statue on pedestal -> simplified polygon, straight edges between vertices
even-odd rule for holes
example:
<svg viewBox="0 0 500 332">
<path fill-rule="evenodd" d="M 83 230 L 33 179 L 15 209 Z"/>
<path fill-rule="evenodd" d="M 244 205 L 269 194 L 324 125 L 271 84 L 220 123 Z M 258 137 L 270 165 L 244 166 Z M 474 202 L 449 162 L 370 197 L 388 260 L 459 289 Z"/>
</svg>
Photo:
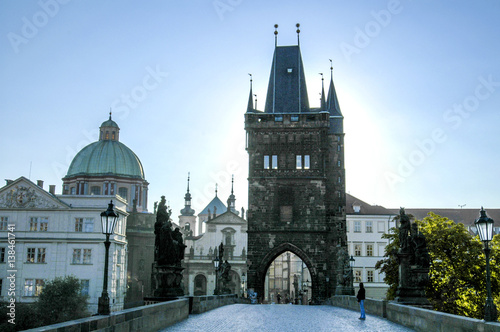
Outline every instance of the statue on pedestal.
<svg viewBox="0 0 500 332">
<path fill-rule="evenodd" d="M 152 279 L 154 283 L 154 291 L 153 295 L 156 297 L 167 297 L 180 296 L 184 295 L 182 287 L 182 271 L 181 262 L 184 258 L 185 246 L 183 242 L 182 235 L 179 228 L 172 230 L 172 224 L 170 220 L 171 210 L 167 211 L 165 196 L 162 196 L 156 212 L 155 235 L 155 262 L 153 265 Z"/>
<path fill-rule="evenodd" d="M 399 217 L 400 223 L 399 232 L 400 248 L 397 255 L 399 263 L 399 283 L 396 295 L 396 301 L 405 304 L 420 305 L 425 306 L 429 305 L 425 292 L 425 288 L 429 281 L 429 272 L 430 258 L 427 247 L 425 236 L 418 229 L 418 224 L 410 222 L 410 218 L 405 213 L 404 208 L 401 208 Z"/>
</svg>

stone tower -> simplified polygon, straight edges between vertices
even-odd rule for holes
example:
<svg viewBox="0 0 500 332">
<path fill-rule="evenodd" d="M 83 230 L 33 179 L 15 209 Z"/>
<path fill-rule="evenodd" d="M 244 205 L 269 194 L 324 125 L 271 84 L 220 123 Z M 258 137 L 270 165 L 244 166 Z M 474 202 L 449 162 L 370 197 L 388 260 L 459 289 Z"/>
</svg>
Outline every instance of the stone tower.
<svg viewBox="0 0 500 332">
<path fill-rule="evenodd" d="M 344 148 L 343 120 L 332 79 L 326 99 L 323 88 L 320 108 L 309 107 L 304 70 L 299 46 L 280 46 L 276 44 L 273 59 L 264 112 L 254 109 L 251 86 L 245 122 L 249 160 L 248 251 L 248 286 L 258 293 L 259 299 L 263 296 L 266 271 L 275 258 L 287 250 L 299 256 L 309 269 L 312 279 L 312 299 L 318 301 L 335 292 L 335 289 L 345 283 L 343 279 L 347 238 L 346 234 Z"/>
</svg>

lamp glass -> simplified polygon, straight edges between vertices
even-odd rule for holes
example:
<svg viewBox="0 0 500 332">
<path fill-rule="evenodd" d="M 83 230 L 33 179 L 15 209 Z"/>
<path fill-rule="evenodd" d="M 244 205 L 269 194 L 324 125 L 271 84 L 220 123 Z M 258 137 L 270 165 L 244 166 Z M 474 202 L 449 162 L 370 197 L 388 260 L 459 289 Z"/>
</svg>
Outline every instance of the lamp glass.
<svg viewBox="0 0 500 332">
<path fill-rule="evenodd" d="M 118 214 L 114 211 L 112 200 L 108 205 L 108 209 L 100 214 L 101 217 L 102 233 L 108 235 L 113 234 L 116 223 L 118 218 Z"/>
<path fill-rule="evenodd" d="M 484 242 L 488 242 L 492 240 L 493 236 L 493 225 L 494 221 L 486 216 L 486 213 L 483 209 L 479 212 L 481 213 L 480 218 L 479 218 L 475 221 L 475 225 L 477 229 L 480 239 Z"/>
<path fill-rule="evenodd" d="M 220 258 L 216 257 L 213 262 L 214 263 L 214 267 L 217 269 L 219 265 L 219 259 Z"/>
</svg>

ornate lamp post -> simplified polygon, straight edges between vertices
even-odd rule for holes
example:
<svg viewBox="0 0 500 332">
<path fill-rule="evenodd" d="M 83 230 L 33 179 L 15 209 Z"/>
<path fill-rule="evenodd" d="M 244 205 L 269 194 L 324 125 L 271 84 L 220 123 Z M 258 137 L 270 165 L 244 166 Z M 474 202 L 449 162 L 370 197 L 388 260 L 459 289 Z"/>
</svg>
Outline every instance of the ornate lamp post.
<svg viewBox="0 0 500 332">
<path fill-rule="evenodd" d="M 244 272 L 243 271 L 242 275 L 241 279 L 242 277 L 243 287 L 243 297 L 246 297 L 245 284 L 246 280 L 246 276 Z"/>
<path fill-rule="evenodd" d="M 353 271 L 355 260 L 351 254 L 350 260 L 349 258 L 350 272 L 350 277 L 349 292 L 350 294 L 348 295 L 353 295 L 355 294 L 354 287 L 354 276 Z"/>
<path fill-rule="evenodd" d="M 480 213 L 480 218 L 474 221 L 481 240 L 484 244 L 484 250 L 486 258 L 486 273 L 487 297 L 485 305 L 485 321 L 497 321 L 497 310 L 492 298 L 491 294 L 490 271 L 489 258 L 491 249 L 489 247 L 489 241 L 491 241 L 493 237 L 493 225 L 494 221 L 486 216 L 486 213 L 482 207 Z"/>
<path fill-rule="evenodd" d="M 214 292 L 214 295 L 219 295 L 219 282 L 218 278 L 219 274 L 219 265 L 220 261 L 217 253 L 216 252 L 216 256 L 214 260 L 213 261 L 215 269 L 216 281 Z"/>
<path fill-rule="evenodd" d="M 98 300 L 98 315 L 109 315 L 110 313 L 109 296 L 107 291 L 108 277 L 108 262 L 110 242 L 109 239 L 110 235 L 113 234 L 117 219 L 118 219 L 118 214 L 114 210 L 112 201 L 109 202 L 107 210 L 100 214 L 101 218 L 102 229 L 102 233 L 106 235 L 105 246 L 105 260 L 104 271 L 103 290 L 101 296 Z"/>
</svg>

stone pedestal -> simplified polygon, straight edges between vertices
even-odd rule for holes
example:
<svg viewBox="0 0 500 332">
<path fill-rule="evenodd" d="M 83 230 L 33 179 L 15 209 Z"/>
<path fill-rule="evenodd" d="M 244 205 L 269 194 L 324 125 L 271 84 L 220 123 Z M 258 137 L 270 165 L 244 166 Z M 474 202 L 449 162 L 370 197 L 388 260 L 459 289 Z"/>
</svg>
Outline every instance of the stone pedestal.
<svg viewBox="0 0 500 332">
<path fill-rule="evenodd" d="M 153 297 L 163 297 L 168 298 L 180 296 L 184 296 L 184 291 L 182 285 L 182 272 L 184 268 L 176 266 L 158 266 L 155 264 L 153 264 L 152 280 L 154 292 L 153 290 Z"/>
<path fill-rule="evenodd" d="M 425 288 L 429 281 L 429 268 L 424 268 L 414 265 L 410 265 L 410 260 L 411 256 L 409 253 L 399 252 L 398 257 L 400 262 L 399 267 L 399 285 L 397 289 L 395 301 L 402 304 L 425 306 L 430 304 L 426 297 Z"/>
</svg>

